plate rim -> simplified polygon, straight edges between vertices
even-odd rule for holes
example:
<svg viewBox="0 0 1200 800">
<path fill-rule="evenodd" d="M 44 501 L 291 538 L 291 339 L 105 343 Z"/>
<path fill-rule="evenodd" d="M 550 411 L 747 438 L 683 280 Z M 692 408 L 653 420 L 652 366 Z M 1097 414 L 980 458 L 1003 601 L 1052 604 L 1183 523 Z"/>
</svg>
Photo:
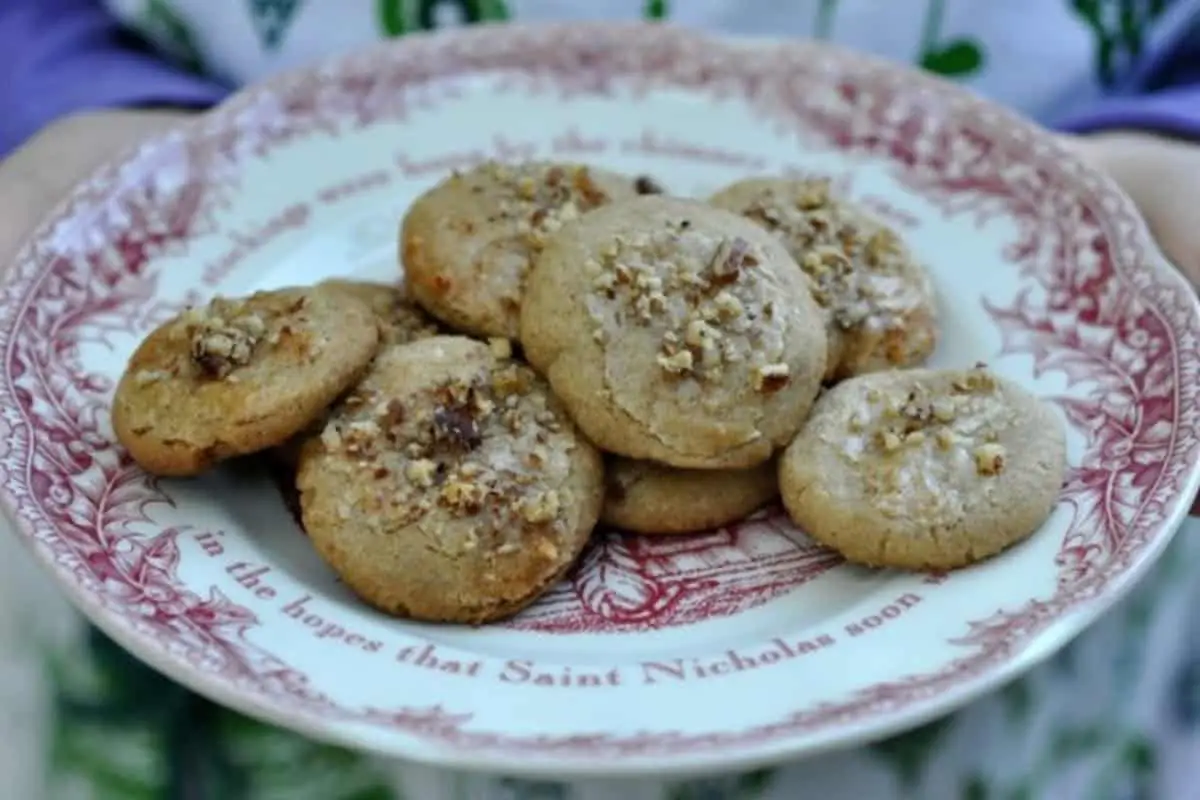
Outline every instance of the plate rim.
<svg viewBox="0 0 1200 800">
<path fill-rule="evenodd" d="M 874 740 L 925 722 L 994 690 L 1058 651 L 1128 592 L 1156 562 L 1180 528 L 1200 481 L 1200 465 L 1192 464 L 1184 490 L 1170 506 L 1155 534 L 1132 562 L 1110 576 L 1103 592 L 1079 601 L 999 663 L 933 698 L 830 728 L 820 742 L 808 742 L 809 734 L 793 734 L 750 745 L 726 744 L 695 751 L 625 757 L 527 756 L 519 763 L 499 749 L 470 753 L 470 746 L 444 746 L 406 734 L 404 748 L 381 747 L 360 731 L 370 725 L 334 720 L 300 707 L 293 708 L 209 674 L 162 648 L 151 636 L 136 632 L 127 617 L 90 600 L 91 592 L 79 585 L 35 537 L 34 526 L 18 513 L 18 502 L 9 485 L 0 486 L 0 505 L 19 539 L 45 567 L 78 610 L 125 649 L 175 681 L 223 705 L 320 740 L 390 756 L 415 759 L 428 764 L 457 769 L 559 777 L 695 775 L 732 769 L 750 769 Z M 320 72 L 340 73 L 431 41 L 438 47 L 465 46 L 480 38 L 514 38 L 588 32 L 612 37 L 629 34 L 679 37 L 690 46 L 715 46 L 716 50 L 759 45 L 788 52 L 794 57 L 828 56 L 840 61 L 901 70 L 915 85 L 954 99 L 971 113 L 985 113 L 1001 126 L 1031 134 L 1074 170 L 1073 185 L 1081 185 L 1084 176 L 1099 183 L 1105 196 L 1117 200 L 1117 212 L 1132 213 L 1141 256 L 1157 282 L 1166 281 L 1191 291 L 1185 279 L 1163 259 L 1131 202 L 1109 177 L 1089 168 L 1050 137 L 1039 126 L 950 82 L 825 42 L 703 33 L 660 23 L 583 23 L 523 23 L 418 33 L 277 75 L 263 82 L 241 89 L 215 108 L 114 155 L 82 178 L 22 240 L 10 261 L 10 270 L 2 281 L 4 292 L 13 291 L 15 268 L 35 242 L 47 236 L 56 221 L 64 218 L 89 184 L 132 161 L 139 154 L 165 148 L 171 140 L 196 135 L 200 127 L 231 125 L 240 111 Z M 6 297 L 0 305 L 5 340 L 16 330 L 13 305 Z M 0 394 L 11 398 L 10 375 L 0 376 Z M 48 273 L 40 269 L 24 282 L 32 286 Z M 1200 319 L 1200 304 L 1192 293 L 1192 320 Z"/>
</svg>

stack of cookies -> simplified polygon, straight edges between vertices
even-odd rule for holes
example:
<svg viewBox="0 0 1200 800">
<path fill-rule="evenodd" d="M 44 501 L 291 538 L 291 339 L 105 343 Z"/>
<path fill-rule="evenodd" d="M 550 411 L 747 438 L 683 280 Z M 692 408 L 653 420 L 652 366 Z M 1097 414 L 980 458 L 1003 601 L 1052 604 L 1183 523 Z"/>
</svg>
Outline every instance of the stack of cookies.
<svg viewBox="0 0 1200 800">
<path fill-rule="evenodd" d="M 731 185 L 706 202 L 668 197 L 652 181 L 574 164 L 490 162 L 449 177 L 417 199 L 402 221 L 400 239 L 406 286 L 334 281 L 215 301 L 171 320 L 150 334 L 133 355 L 113 401 L 113 429 L 138 464 L 156 476 L 194 476 L 229 458 L 267 451 L 294 474 L 302 522 L 319 554 L 360 598 L 389 613 L 422 620 L 478 624 L 512 615 L 544 593 L 576 562 L 599 522 L 644 535 L 686 534 L 733 522 L 779 496 L 801 529 L 860 564 L 921 569 L 958 567 L 989 556 L 1036 531 L 1053 507 L 1065 467 L 1064 431 L 1056 416 L 1035 398 L 985 369 L 920 369 L 938 339 L 932 282 L 893 230 L 831 194 L 827 182 L 756 178 Z"/>
</svg>

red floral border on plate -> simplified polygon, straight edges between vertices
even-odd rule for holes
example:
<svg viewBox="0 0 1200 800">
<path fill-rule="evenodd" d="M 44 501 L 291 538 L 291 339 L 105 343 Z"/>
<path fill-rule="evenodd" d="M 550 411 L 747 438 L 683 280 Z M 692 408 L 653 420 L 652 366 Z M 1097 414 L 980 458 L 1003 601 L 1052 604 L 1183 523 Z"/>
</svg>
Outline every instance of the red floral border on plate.
<svg viewBox="0 0 1200 800">
<path fill-rule="evenodd" d="M 1197 306 L 1192 290 L 1153 259 L 1141 223 L 1126 198 L 1033 127 L 955 88 L 882 62 L 812 43 L 753 48 L 658 26 L 567 26 L 482 28 L 412 39 L 281 78 L 241 95 L 191 126 L 153 141 L 83 183 L 26 244 L 0 297 L 0 336 L 5 362 L 0 387 L 0 470 L 6 507 L 20 529 L 95 622 L 124 629 L 199 685 L 242 707 L 319 732 L 328 722 L 365 722 L 384 726 L 446 748 L 605 764 L 649 756 L 720 755 L 820 733 L 827 744 L 852 735 L 854 726 L 933 704 L 945 692 L 981 687 L 1048 626 L 1094 600 L 1110 603 L 1165 543 L 1197 480 L 1200 355 Z M 176 577 L 178 529 L 146 536 L 149 506 L 170 502 L 105 435 L 110 380 L 84 370 L 78 351 L 116 333 L 132 334 L 175 307 L 155 303 L 158 276 L 152 260 L 214 230 L 214 213 L 237 186 L 239 165 L 308 136 L 338 134 L 407 115 L 452 96 L 452 78 L 503 70 L 509 91 L 566 96 L 673 87 L 721 98 L 745 98 L 771 123 L 804 143 L 884 159 L 908 188 L 949 213 L 1009 217 L 1018 227 L 1006 253 L 1020 269 L 1024 288 L 1014 303 L 986 307 L 1003 335 L 1005 353 L 1031 357 L 1038 374 L 1057 370 L 1071 386 L 1087 386 L 1086 398 L 1059 399 L 1087 449 L 1064 494 L 1076 512 L 1058 556 L 1060 576 L 1056 594 L 972 623 L 953 642 L 963 654 L 934 672 L 871 686 L 837 701 L 788 711 L 771 723 L 733 730 L 521 735 L 476 729 L 472 715 L 433 707 L 345 709 L 313 689 L 305 675 L 245 640 L 256 616 L 215 590 L 201 597 Z"/>
</svg>

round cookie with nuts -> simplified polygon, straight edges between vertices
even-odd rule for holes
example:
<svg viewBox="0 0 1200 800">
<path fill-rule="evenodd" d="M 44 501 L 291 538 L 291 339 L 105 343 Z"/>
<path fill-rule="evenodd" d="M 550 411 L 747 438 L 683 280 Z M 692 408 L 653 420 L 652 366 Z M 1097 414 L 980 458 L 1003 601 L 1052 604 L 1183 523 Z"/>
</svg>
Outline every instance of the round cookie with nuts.
<svg viewBox="0 0 1200 800">
<path fill-rule="evenodd" d="M 502 350 L 464 337 L 438 336 L 383 350 L 363 382 L 339 403 L 322 433 L 303 447 L 297 479 L 303 524 L 318 553 L 359 597 L 388 613 L 420 620 L 477 624 L 513 615 L 549 589 L 576 560 L 599 517 L 603 496 L 603 463 L 597 450 L 581 437 L 540 377 Z"/>
<path fill-rule="evenodd" d="M 525 276 L 547 236 L 572 219 L 612 201 L 638 196 L 636 179 L 583 165 L 538 161 L 512 165 L 490 161 L 469 170 L 455 173 L 416 199 L 402 221 L 400 240 L 402 261 L 412 296 L 431 314 L 459 332 L 478 336 L 516 338 Z"/>
<path fill-rule="evenodd" d="M 709 199 L 712 204 L 742 215 L 778 236 L 813 283 L 813 295 L 828 314 L 828 339 L 827 380 L 836 380 L 885 369 L 918 366 L 934 352 L 938 336 L 935 291 L 926 269 L 916 261 L 895 231 L 847 201 L 832 197 L 829 180 L 746 179 L 728 186 Z"/>
<path fill-rule="evenodd" d="M 917 370 L 881 372 L 849 379 L 823 394 L 804 429 L 779 459 L 782 500 L 793 521 L 816 540 L 843 554 L 849 561 L 870 566 L 912 569 L 952 569 L 981 561 L 1030 536 L 1047 520 L 1057 501 L 1067 468 L 1064 424 L 1048 405 L 1013 383 L 980 366 L 969 370 Z"/>
<path fill-rule="evenodd" d="M 521 341 L 527 359 L 542 372 L 586 435 L 602 449 L 626 457 L 694 469 L 750 468 L 766 461 L 796 434 L 812 405 L 824 373 L 826 348 L 824 317 L 809 293 L 807 280 L 782 245 L 766 231 L 735 214 L 693 201 L 663 197 L 643 197 L 592 211 L 549 240 L 528 279 L 521 317 Z"/>
<path fill-rule="evenodd" d="M 650 462 L 613 457 L 606 466 L 607 491 L 601 518 L 602 522 L 629 532 L 654 535 L 680 534 L 704 531 L 738 521 L 778 496 L 777 470 L 773 460 L 746 470 L 682 470 Z"/>
<path fill-rule="evenodd" d="M 379 329 L 374 313 L 366 304 L 345 294 L 321 289 L 290 288 L 256 293 L 242 299 L 215 298 L 206 307 L 187 310 L 150 333 L 131 356 L 113 399 L 112 422 L 117 438 L 143 470 L 159 476 L 192 476 L 227 458 L 249 454 L 279 445 L 320 417 L 329 405 L 363 375 L 378 349 Z"/>
</svg>

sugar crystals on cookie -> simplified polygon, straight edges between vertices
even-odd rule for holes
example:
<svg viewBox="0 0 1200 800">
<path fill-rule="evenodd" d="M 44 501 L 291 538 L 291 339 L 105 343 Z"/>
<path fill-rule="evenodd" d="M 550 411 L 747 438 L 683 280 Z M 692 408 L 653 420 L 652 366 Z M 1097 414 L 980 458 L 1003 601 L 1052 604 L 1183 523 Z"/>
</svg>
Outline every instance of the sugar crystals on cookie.
<svg viewBox="0 0 1200 800">
<path fill-rule="evenodd" d="M 549 240 L 529 277 L 521 317 L 521 341 L 527 359 L 543 373 L 583 431 L 603 449 L 631 458 L 653 460 L 675 467 L 711 469 L 753 467 L 765 461 L 797 432 L 818 392 L 826 355 L 824 318 L 809 293 L 807 282 L 785 249 L 767 232 L 734 214 L 691 201 L 649 195 L 598 209 Z"/>
<path fill-rule="evenodd" d="M 1056 504 L 1066 469 L 1065 426 L 1049 406 L 1015 384 L 981 366 L 968 370 L 915 370 L 872 373 L 842 382 L 823 395 L 802 432 L 780 458 L 780 479 L 783 501 L 794 522 L 818 541 L 842 553 L 848 560 L 871 566 L 923 569 L 951 569 L 980 561 L 1028 537 L 1043 524 Z"/>
</svg>

